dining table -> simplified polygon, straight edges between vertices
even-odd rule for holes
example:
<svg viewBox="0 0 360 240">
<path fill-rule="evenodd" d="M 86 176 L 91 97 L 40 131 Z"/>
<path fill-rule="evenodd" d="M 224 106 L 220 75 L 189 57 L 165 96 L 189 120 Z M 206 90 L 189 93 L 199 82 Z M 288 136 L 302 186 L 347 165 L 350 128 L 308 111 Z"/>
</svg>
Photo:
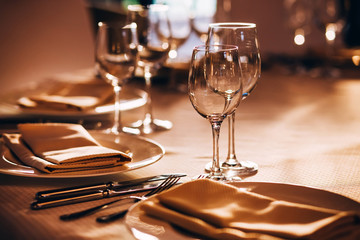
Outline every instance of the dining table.
<svg viewBox="0 0 360 240">
<path fill-rule="evenodd" d="M 339 77 L 313 76 L 307 74 L 283 72 L 281 68 L 271 67 L 263 70 L 257 86 L 250 96 L 241 102 L 236 111 L 235 124 L 235 145 L 236 155 L 239 160 L 248 160 L 258 164 L 258 170 L 255 174 L 243 177 L 241 182 L 251 184 L 276 184 L 280 186 L 297 186 L 301 194 L 301 189 L 313 189 L 321 196 L 338 196 L 331 199 L 322 199 L 322 201 L 335 201 L 335 205 L 342 205 L 344 199 L 360 203 L 360 74 L 343 74 Z M 38 210 L 34 210 L 29 207 L 38 191 L 114 181 L 124 181 L 162 174 L 181 173 L 187 174 L 181 182 L 191 181 L 195 176 L 205 173 L 205 165 L 212 160 L 212 134 L 209 121 L 198 114 L 192 106 L 187 93 L 160 81 L 152 87 L 153 112 L 156 118 L 170 120 L 173 124 L 172 129 L 140 136 L 161 145 L 165 153 L 161 158 L 147 165 L 128 171 L 111 172 L 110 174 L 62 177 L 32 176 L 2 170 L 0 174 L 0 235 L 2 239 L 124 239 L 128 240 L 136 239 L 124 218 L 108 223 L 100 223 L 94 220 L 101 212 L 72 221 L 61 221 L 60 215 L 94 206 L 109 201 L 109 199 L 96 200 Z M 0 133 L 17 132 L 16 123 L 39 122 L 38 115 L 15 116 L 0 116 Z M 226 118 L 222 125 L 219 142 L 220 160 L 226 159 L 228 148 L 228 123 Z M 101 117 L 110 118 L 105 114 L 90 120 L 85 118 L 77 122 L 84 125 L 89 131 L 97 128 L 100 124 L 86 124 L 93 121 L 101 122 Z M 305 198 L 314 198 L 311 191 L 304 191 Z M 140 88 L 144 86 L 142 81 L 137 81 L 133 84 Z M 186 85 L 186 73 L 181 77 L 181 84 Z M 53 118 L 49 121 L 62 121 L 64 118 Z M 271 191 L 273 185 L 263 185 Z M 158 239 L 150 236 L 143 239 Z M 126 120 L 126 112 L 122 115 Z"/>
</svg>

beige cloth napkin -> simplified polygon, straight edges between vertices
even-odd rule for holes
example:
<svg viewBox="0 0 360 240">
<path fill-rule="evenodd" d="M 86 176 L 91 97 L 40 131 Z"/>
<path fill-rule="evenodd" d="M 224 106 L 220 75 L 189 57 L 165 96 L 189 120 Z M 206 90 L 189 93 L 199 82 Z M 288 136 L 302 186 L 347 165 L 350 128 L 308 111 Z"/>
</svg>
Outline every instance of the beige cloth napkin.
<svg viewBox="0 0 360 240">
<path fill-rule="evenodd" d="M 36 124 L 19 124 L 18 127 L 20 134 L 4 134 L 3 137 L 5 143 L 22 162 L 44 172 L 50 173 L 54 173 L 94 169 L 99 168 L 111 167 L 125 164 L 131 161 L 131 157 L 122 152 L 102 146 L 89 134 L 89 132 L 80 125 L 76 124 L 56 123 Z"/>
<path fill-rule="evenodd" d="M 350 234 L 354 234 L 360 238 L 360 216 L 353 212 L 344 212 L 312 206 L 278 200 L 241 189 L 225 184 L 206 179 L 201 179 L 182 184 L 158 195 L 141 204 L 141 209 L 147 214 L 169 222 L 182 228 L 209 238 L 225 240 L 234 239 L 314 239 L 318 240 L 329 239 L 359 239 Z"/>
<path fill-rule="evenodd" d="M 31 96 L 23 97 L 18 100 L 18 105 L 24 108 L 36 109 L 59 110 L 78 111 L 82 111 L 93 108 L 102 104 L 110 100 L 113 96 L 113 90 L 112 86 L 103 81 L 98 79 L 88 81 L 76 83 L 61 83 L 55 84 L 53 88 L 46 93 Z"/>
</svg>

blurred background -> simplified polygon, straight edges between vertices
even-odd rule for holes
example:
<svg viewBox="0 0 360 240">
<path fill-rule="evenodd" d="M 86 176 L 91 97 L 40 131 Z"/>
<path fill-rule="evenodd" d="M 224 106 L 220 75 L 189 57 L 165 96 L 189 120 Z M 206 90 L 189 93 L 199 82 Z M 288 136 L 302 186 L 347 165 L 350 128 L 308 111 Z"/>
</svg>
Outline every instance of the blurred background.
<svg viewBox="0 0 360 240">
<path fill-rule="evenodd" d="M 306 74 L 316 78 L 325 74 L 332 78 L 347 75 L 359 77 L 360 51 L 360 1 L 356 0 L 273 0 L 269 1 L 259 0 L 155 0 L 151 1 L 137 0 L 41 0 L 34 1 L 20 0 L 10 1 L 0 0 L 0 85 L 3 91 L 17 88 L 22 84 L 44 79 L 55 74 L 94 67 L 94 40 L 98 21 L 120 20 L 125 18 L 127 5 L 138 3 L 164 3 L 170 6 L 175 42 L 166 65 L 160 75 L 174 74 L 177 70 L 183 74 L 178 76 L 185 77 L 192 48 L 196 45 L 201 44 L 206 37 L 207 25 L 212 22 L 253 22 L 257 24 L 263 66 L 263 71 L 276 68 L 283 74 Z"/>
</svg>

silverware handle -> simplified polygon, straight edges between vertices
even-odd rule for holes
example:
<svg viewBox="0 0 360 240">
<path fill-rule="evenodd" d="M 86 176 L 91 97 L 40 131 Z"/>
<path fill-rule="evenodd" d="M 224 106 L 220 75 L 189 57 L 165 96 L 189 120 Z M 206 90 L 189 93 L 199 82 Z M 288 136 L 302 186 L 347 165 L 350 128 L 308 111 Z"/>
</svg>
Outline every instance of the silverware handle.
<svg viewBox="0 0 360 240">
<path fill-rule="evenodd" d="M 66 221 L 73 220 L 86 216 L 90 215 L 102 209 L 104 209 L 108 207 L 109 205 L 113 204 L 122 200 L 129 199 L 131 199 L 127 197 L 123 197 L 125 198 L 118 199 L 101 205 L 91 208 L 76 212 L 68 214 L 61 215 L 60 218 L 62 220 Z"/>
<path fill-rule="evenodd" d="M 31 209 L 36 210 L 48 208 L 53 207 L 60 206 L 68 204 L 72 204 L 86 201 L 95 200 L 99 199 L 104 198 L 104 192 L 102 191 L 98 191 L 98 192 L 90 194 L 68 198 L 62 199 L 56 199 L 48 201 L 36 201 L 31 204 Z"/>
<path fill-rule="evenodd" d="M 81 195 L 85 195 L 89 194 L 110 188 L 113 184 L 113 183 L 109 182 L 111 183 L 103 184 L 89 185 L 77 187 L 73 187 L 58 189 L 43 191 L 36 193 L 35 198 L 35 199 L 43 201 L 47 200 L 48 201 L 56 199 L 64 198 L 68 198 L 75 197 Z"/>
<path fill-rule="evenodd" d="M 128 211 L 128 209 L 125 209 L 125 210 L 108 215 L 97 217 L 96 220 L 97 222 L 104 223 L 110 222 L 121 218 L 125 216 Z"/>
</svg>

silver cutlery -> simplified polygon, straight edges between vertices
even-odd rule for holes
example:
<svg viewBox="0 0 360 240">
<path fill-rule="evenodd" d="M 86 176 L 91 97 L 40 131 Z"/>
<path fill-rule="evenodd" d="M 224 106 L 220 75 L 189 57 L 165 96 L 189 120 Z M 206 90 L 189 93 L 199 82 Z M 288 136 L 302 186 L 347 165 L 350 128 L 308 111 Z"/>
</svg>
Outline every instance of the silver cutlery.
<svg viewBox="0 0 360 240">
<path fill-rule="evenodd" d="M 77 196 L 82 195 L 87 195 L 93 193 L 98 193 L 99 191 L 110 190 L 119 190 L 126 187 L 134 186 L 142 183 L 163 180 L 170 176 L 170 175 L 174 176 L 183 177 L 187 174 L 178 173 L 173 174 L 165 174 L 148 177 L 127 181 L 118 182 L 98 183 L 99 184 L 86 185 L 57 189 L 41 191 L 35 194 L 35 199 L 41 201 L 56 199 L 68 198 Z"/>
<path fill-rule="evenodd" d="M 116 190 L 110 189 L 100 190 L 93 192 L 88 192 L 85 194 L 72 196 L 65 198 L 54 198 L 43 200 L 38 200 L 31 203 L 30 207 L 34 210 L 38 210 L 52 207 L 56 207 L 65 205 L 78 203 L 88 201 L 101 199 L 106 198 L 114 197 L 127 194 L 132 194 L 145 191 L 151 190 L 156 188 L 162 183 L 144 183 L 137 185 L 120 189 L 122 190 Z"/>
<path fill-rule="evenodd" d="M 179 181 L 180 177 L 176 176 L 169 176 L 169 177 L 156 187 L 154 188 L 149 192 L 141 196 L 132 195 L 124 197 L 121 198 L 101 205 L 73 213 L 61 215 L 60 219 L 65 221 L 78 219 L 79 218 L 90 215 L 94 213 L 107 208 L 111 205 L 126 199 L 132 199 L 136 201 L 143 199 L 160 192 L 164 190 L 168 189 L 173 186 Z M 123 215 L 127 214 L 125 212 Z"/>
<path fill-rule="evenodd" d="M 143 195 L 144 196 L 135 196 L 131 197 L 131 196 L 129 197 L 134 198 L 134 201 L 137 202 L 141 200 L 145 200 L 149 197 L 153 195 L 161 192 L 170 188 L 176 184 L 179 180 L 179 178 L 174 178 L 172 179 L 168 179 L 170 180 L 166 182 L 162 182 L 164 183 L 162 187 L 161 184 L 158 188 L 153 190 L 148 193 Z M 110 222 L 123 217 L 124 216 L 125 216 L 128 211 L 128 209 L 126 209 L 119 212 L 117 212 L 110 214 L 98 217 L 96 219 L 97 222 L 105 223 Z"/>
</svg>

